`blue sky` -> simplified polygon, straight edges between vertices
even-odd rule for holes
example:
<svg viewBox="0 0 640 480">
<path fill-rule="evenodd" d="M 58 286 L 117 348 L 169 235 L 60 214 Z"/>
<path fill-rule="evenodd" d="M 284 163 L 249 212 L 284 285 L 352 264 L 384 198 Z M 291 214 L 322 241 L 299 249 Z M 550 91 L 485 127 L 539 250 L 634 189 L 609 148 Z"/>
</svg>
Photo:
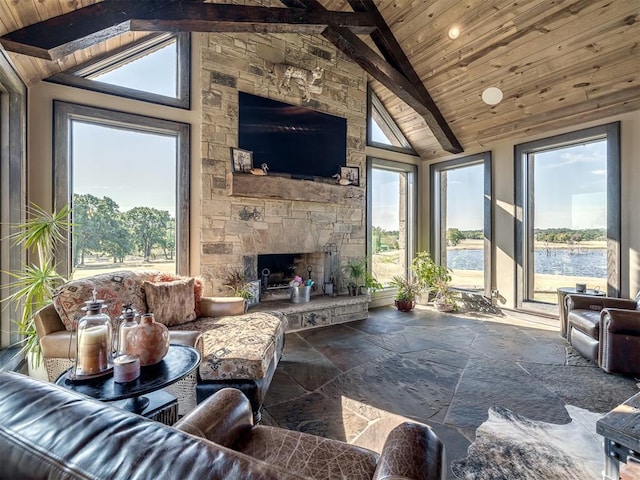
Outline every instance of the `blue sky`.
<svg viewBox="0 0 640 480">
<path fill-rule="evenodd" d="M 536 154 L 534 162 L 535 214 L 534 222 L 535 228 L 569 228 L 578 229 L 606 227 L 606 140 L 568 147 Z M 463 230 L 478 230 L 483 228 L 483 203 L 484 193 L 483 165 L 476 165 L 447 170 L 447 227 Z M 373 225 L 389 230 L 396 230 L 399 221 L 397 173 L 374 171 L 373 179 Z"/>
<path fill-rule="evenodd" d="M 176 137 L 132 131 L 73 121 L 73 191 L 80 194 L 89 193 L 101 198 L 105 196 L 115 201 L 123 212 L 137 206 L 146 206 L 169 211 L 175 218 L 176 204 Z M 113 84 L 176 97 L 176 50 L 175 42 L 165 47 L 94 79 Z"/>
</svg>

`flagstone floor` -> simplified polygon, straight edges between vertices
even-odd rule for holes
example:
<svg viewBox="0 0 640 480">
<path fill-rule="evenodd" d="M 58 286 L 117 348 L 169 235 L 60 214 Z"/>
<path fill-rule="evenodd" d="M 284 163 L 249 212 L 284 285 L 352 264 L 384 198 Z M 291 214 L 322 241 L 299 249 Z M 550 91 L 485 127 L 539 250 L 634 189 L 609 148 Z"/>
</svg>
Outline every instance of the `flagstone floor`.
<svg viewBox="0 0 640 480">
<path fill-rule="evenodd" d="M 489 406 L 502 406 L 533 420 L 562 424 L 571 421 L 563 405 L 569 404 L 603 414 L 638 392 L 634 378 L 608 374 L 578 355 L 560 335 L 557 321 L 519 315 L 444 314 L 427 307 L 419 307 L 411 313 L 398 312 L 393 306 L 370 310 L 369 319 L 287 334 L 283 357 L 277 369 L 265 402 L 264 422 L 292 429 L 350 442 L 378 450 L 387 432 L 403 419 L 410 419 L 429 424 L 445 444 L 448 463 L 465 456 L 468 447 L 475 437 L 475 429 L 486 420 Z"/>
</svg>

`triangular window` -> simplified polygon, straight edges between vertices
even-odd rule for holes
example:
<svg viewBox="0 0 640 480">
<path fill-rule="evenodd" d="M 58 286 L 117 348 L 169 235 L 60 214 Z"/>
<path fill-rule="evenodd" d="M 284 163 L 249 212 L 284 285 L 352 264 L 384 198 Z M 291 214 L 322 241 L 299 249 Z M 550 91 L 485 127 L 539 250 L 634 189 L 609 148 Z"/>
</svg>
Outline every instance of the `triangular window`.
<svg viewBox="0 0 640 480">
<path fill-rule="evenodd" d="M 112 52 L 107 56 L 53 76 L 48 79 L 50 81 L 135 99 L 185 108 L 189 108 L 189 34 L 174 35 L 162 34 L 126 47 L 119 52 Z"/>
<path fill-rule="evenodd" d="M 373 146 L 392 147 L 413 153 L 413 148 L 400 129 L 377 96 L 370 89 L 370 103 L 368 123 L 368 144 Z"/>
<path fill-rule="evenodd" d="M 107 66 L 85 77 L 94 80 L 114 85 L 176 98 L 178 94 L 177 87 L 178 87 L 177 74 L 178 65 L 177 58 L 177 40 L 173 38 L 168 41 L 144 50 L 133 56 L 116 63 Z"/>
</svg>

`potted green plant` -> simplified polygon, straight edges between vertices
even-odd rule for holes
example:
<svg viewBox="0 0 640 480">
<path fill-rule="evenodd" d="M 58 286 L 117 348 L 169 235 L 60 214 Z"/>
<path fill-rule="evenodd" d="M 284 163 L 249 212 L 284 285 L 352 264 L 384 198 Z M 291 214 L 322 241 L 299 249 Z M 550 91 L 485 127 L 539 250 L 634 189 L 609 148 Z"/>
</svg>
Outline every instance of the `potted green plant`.
<svg viewBox="0 0 640 480">
<path fill-rule="evenodd" d="M 415 306 L 415 299 L 423 289 L 422 285 L 412 276 L 406 277 L 397 275 L 393 277 L 390 283 L 391 286 L 396 288 L 395 302 L 396 308 L 400 311 L 407 312 L 412 310 Z"/>
<path fill-rule="evenodd" d="M 367 272 L 365 259 L 361 258 L 357 258 L 349 261 L 343 268 L 345 275 L 347 278 L 347 287 L 350 295 L 355 296 L 358 294 L 359 288 L 364 285 L 365 280 L 365 276 Z"/>
<path fill-rule="evenodd" d="M 250 284 L 247 280 L 243 272 L 237 269 L 232 269 L 226 273 L 223 285 L 230 289 L 233 293 L 234 296 L 242 298 L 245 300 L 245 311 L 247 307 L 247 301 L 251 299 L 253 295 Z"/>
<path fill-rule="evenodd" d="M 457 305 L 449 284 L 451 276 L 448 276 L 449 281 L 445 275 L 436 282 L 434 305 L 438 311 L 447 312 L 456 310 Z"/>
<path fill-rule="evenodd" d="M 12 232 L 8 239 L 15 245 L 19 245 L 30 256 L 20 272 L 5 272 L 14 279 L 8 286 L 12 293 L 1 301 L 10 303 L 21 314 L 17 321 L 18 331 L 22 338 L 19 354 L 25 354 L 34 367 L 39 367 L 42 357 L 33 316 L 39 309 L 51 302 L 53 291 L 67 280 L 57 272 L 57 266 L 54 262 L 54 250 L 56 243 L 64 241 L 65 232 L 71 225 L 68 220 L 71 212 L 67 205 L 56 212 L 50 213 L 33 204 L 27 211 L 28 218 L 25 222 L 11 226 Z"/>
<path fill-rule="evenodd" d="M 448 290 L 451 279 L 451 269 L 445 266 L 436 264 L 428 252 L 421 251 L 417 253 L 412 262 L 412 271 L 428 296 L 433 293 L 436 297 L 439 291 L 442 297 L 443 293 L 443 281 L 446 286 L 446 290 Z"/>
<path fill-rule="evenodd" d="M 374 277 L 372 273 L 367 270 L 365 273 L 364 285 L 361 289 L 361 293 L 366 294 L 372 294 L 381 289 L 385 287 Z"/>
<path fill-rule="evenodd" d="M 425 303 L 429 301 L 429 296 L 436 282 L 436 269 L 437 265 L 428 252 L 422 251 L 417 252 L 411 264 L 411 268 L 417 280 L 422 286 L 426 296 Z"/>
</svg>

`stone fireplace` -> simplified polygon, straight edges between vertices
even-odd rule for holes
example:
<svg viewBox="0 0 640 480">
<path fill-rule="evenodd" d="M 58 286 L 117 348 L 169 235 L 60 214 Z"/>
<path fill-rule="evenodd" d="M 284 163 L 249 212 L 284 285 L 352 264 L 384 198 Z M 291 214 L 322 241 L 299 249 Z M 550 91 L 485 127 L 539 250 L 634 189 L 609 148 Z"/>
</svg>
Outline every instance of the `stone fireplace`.
<svg viewBox="0 0 640 480">
<path fill-rule="evenodd" d="M 201 147 L 202 159 L 201 177 L 200 256 L 200 273 L 206 278 L 207 294 L 228 294 L 221 281 L 230 269 L 240 269 L 252 280 L 260 280 L 263 267 L 259 268 L 262 256 L 277 254 L 294 256 L 290 263 L 298 274 L 306 280 L 309 266 L 319 295 L 328 274 L 326 249 L 329 244 L 333 253 L 331 268 L 338 277 L 341 262 L 365 255 L 365 212 L 366 158 L 364 153 L 366 129 L 366 76 L 361 68 L 349 60 L 319 36 L 280 34 L 212 34 L 203 34 L 203 46 L 200 52 L 203 78 Z M 338 186 L 332 179 L 302 180 L 281 177 L 276 175 L 260 176 L 231 172 L 230 147 L 238 147 L 238 91 L 262 96 L 347 118 L 347 166 L 360 167 L 360 186 Z M 305 102 L 297 89 L 280 92 L 268 74 L 271 67 L 280 62 L 311 70 L 317 67 L 324 68 L 321 93 L 311 93 L 311 101 Z"/>
</svg>

